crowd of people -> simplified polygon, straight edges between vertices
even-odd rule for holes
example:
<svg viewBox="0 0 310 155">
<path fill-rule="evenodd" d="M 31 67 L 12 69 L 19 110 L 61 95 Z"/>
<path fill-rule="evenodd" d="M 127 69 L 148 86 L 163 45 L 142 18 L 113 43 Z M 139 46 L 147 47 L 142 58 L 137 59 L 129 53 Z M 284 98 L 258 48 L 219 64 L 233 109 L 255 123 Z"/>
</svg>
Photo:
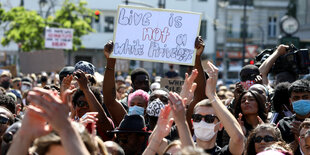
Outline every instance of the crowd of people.
<svg viewBox="0 0 310 155">
<path fill-rule="evenodd" d="M 218 85 L 218 68 L 209 61 L 204 69 L 201 63 L 201 56 L 204 50 L 204 43 L 201 37 L 196 37 L 195 46 L 197 50 L 195 64 L 190 73 L 186 73 L 181 93 L 170 92 L 165 88 L 161 87 L 157 80 L 152 83 L 149 73 L 143 68 L 138 68 L 132 71 L 128 77 L 116 76 L 115 68 L 116 58 L 109 58 L 113 48 L 113 41 L 108 42 L 105 46 L 104 54 L 107 61 L 103 81 L 95 77 L 96 67 L 89 62 L 81 61 L 72 66 L 66 66 L 57 74 L 49 75 L 45 73 L 38 75 L 33 74 L 14 77 L 8 72 L 3 72 L 0 76 L 0 130 L 1 154 L 15 155 L 20 154 L 58 154 L 73 154 L 134 155 L 200 154 L 223 155 L 252 155 L 257 154 L 264 155 L 271 154 L 275 155 L 310 154 L 310 110 L 310 81 L 305 79 L 299 79 L 297 75 L 288 72 L 277 76 L 272 84 L 268 80 L 268 73 L 278 57 L 287 53 L 287 46 L 279 45 L 275 52 L 266 59 L 260 66 L 250 65 L 244 66 L 240 72 L 240 82 L 230 86 Z M 172 70 L 174 65 L 170 65 L 170 70 L 166 76 L 175 77 L 180 76 Z"/>
</svg>

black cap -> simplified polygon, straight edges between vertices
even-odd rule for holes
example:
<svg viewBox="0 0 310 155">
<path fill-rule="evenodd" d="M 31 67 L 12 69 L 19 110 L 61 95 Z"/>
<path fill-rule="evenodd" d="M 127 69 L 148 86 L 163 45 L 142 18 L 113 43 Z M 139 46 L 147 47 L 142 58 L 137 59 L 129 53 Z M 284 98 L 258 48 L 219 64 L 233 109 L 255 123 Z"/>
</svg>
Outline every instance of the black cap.
<svg viewBox="0 0 310 155">
<path fill-rule="evenodd" d="M 68 75 L 72 75 L 74 71 L 75 68 L 72 66 L 67 66 L 63 68 L 62 69 L 59 73 L 60 84 L 62 82 L 63 78 L 67 76 Z"/>
</svg>

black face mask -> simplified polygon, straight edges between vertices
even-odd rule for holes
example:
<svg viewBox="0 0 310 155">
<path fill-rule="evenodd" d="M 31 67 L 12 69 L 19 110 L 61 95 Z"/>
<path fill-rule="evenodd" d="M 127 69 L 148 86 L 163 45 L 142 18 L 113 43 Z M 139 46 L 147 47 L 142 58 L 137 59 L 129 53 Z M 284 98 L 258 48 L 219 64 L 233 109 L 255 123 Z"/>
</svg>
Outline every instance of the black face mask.
<svg viewBox="0 0 310 155">
<path fill-rule="evenodd" d="M 2 81 L 1 86 L 6 89 L 8 89 L 10 85 L 10 82 L 8 81 Z"/>
</svg>

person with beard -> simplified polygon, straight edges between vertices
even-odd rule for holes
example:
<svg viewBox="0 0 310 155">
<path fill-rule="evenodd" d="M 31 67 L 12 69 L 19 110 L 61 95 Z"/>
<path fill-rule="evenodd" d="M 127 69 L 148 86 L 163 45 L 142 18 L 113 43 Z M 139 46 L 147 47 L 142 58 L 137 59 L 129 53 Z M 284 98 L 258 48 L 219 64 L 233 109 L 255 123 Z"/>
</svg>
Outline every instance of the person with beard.
<svg viewBox="0 0 310 155">
<path fill-rule="evenodd" d="M 0 76 L 0 86 L 3 87 L 7 92 L 10 88 L 10 84 L 12 75 L 10 75 L 12 74 L 6 71 L 4 71 Z"/>
</svg>

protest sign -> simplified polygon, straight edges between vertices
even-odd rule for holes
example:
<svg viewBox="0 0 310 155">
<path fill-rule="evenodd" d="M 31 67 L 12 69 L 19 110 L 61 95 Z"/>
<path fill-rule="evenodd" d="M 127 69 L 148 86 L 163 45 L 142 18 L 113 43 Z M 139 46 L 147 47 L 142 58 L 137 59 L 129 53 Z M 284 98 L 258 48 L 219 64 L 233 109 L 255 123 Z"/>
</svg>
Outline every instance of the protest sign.
<svg viewBox="0 0 310 155">
<path fill-rule="evenodd" d="M 167 78 L 161 78 L 160 84 L 162 88 L 165 88 L 169 90 L 170 91 L 171 91 L 175 92 L 180 93 L 182 89 L 182 85 L 184 84 L 184 80 L 177 79 Z"/>
<path fill-rule="evenodd" d="M 63 49 L 72 49 L 73 31 L 73 29 L 59 28 L 46 28 L 45 31 L 45 46 L 46 48 Z"/>
<path fill-rule="evenodd" d="M 201 14 L 197 13 L 181 11 L 161 9 L 148 8 L 128 6 L 119 6 L 118 9 L 117 23 L 114 30 L 114 50 L 110 57 L 117 58 L 135 60 L 158 62 L 174 64 L 190 65 L 193 66 L 195 61 L 195 56 L 196 52 L 194 47 L 195 43 L 195 40 L 199 33 L 201 17 Z"/>
</svg>

